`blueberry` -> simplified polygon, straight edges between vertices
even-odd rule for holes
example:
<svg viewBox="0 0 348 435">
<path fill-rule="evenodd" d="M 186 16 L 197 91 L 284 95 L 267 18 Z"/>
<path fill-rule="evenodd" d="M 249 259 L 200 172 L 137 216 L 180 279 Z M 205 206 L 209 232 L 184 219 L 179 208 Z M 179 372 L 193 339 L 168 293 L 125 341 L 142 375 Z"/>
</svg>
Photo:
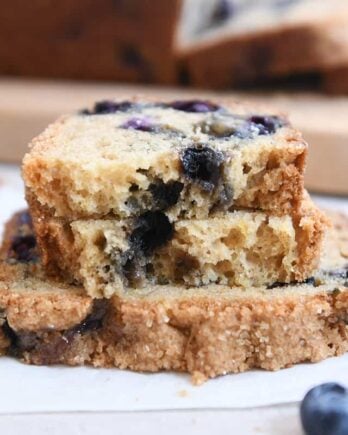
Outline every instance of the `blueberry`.
<svg viewBox="0 0 348 435">
<path fill-rule="evenodd" d="M 86 332 L 96 330 L 101 328 L 105 314 L 106 314 L 108 306 L 108 301 L 104 299 L 94 300 L 92 309 L 90 314 L 79 324 L 68 331 L 67 330 L 68 335 L 75 334 L 77 333 L 82 334 Z"/>
<path fill-rule="evenodd" d="M 233 2 L 232 0 L 220 0 L 217 4 L 214 11 L 213 10 L 213 14 L 212 18 L 213 24 L 218 24 L 224 21 L 233 16 L 236 11 L 236 6 Z"/>
<path fill-rule="evenodd" d="M 26 210 L 26 211 L 21 212 L 18 217 L 18 221 L 19 225 L 27 225 L 30 227 L 32 227 L 32 221 L 31 217 L 29 213 L 30 212 Z"/>
<path fill-rule="evenodd" d="M 21 355 L 23 351 L 30 351 L 34 349 L 38 345 L 39 341 L 36 333 L 29 331 L 16 331 L 12 329 L 7 320 L 6 320 L 2 326 L 2 330 L 5 335 L 9 340 L 11 344 L 10 346 L 9 353 L 12 355 L 17 356 Z"/>
<path fill-rule="evenodd" d="M 183 188 L 183 184 L 177 181 L 171 181 L 165 184 L 162 180 L 158 182 L 150 184 L 149 189 L 152 195 L 157 208 L 160 210 L 165 210 L 170 207 L 176 204 L 179 198 L 181 192 Z"/>
<path fill-rule="evenodd" d="M 163 213 L 159 211 L 147 211 L 138 218 L 136 222 L 135 227 L 129 238 L 130 244 L 132 248 L 135 252 L 140 251 L 145 255 L 149 255 L 157 248 L 164 245 L 166 243 L 173 237 L 174 229 L 167 216 Z"/>
<path fill-rule="evenodd" d="M 121 61 L 126 67 L 131 69 L 135 71 L 140 78 L 143 83 L 154 82 L 154 72 L 150 62 L 139 50 L 136 46 L 127 44 L 120 48 L 119 56 Z"/>
<path fill-rule="evenodd" d="M 305 432 L 308 435 L 348 435 L 348 392 L 346 388 L 336 383 L 325 383 L 310 390 L 303 399 L 300 410 L 302 424 Z"/>
<path fill-rule="evenodd" d="M 275 116 L 265 116 L 255 115 L 250 117 L 248 121 L 252 123 L 257 129 L 258 131 L 258 135 L 266 135 L 275 133 L 275 131 L 279 128 L 284 125 L 284 122 L 279 118 Z"/>
<path fill-rule="evenodd" d="M 144 62 L 144 60 L 141 54 L 136 47 L 135 47 L 131 45 L 127 45 L 122 47 L 121 52 L 121 56 L 122 62 L 126 64 L 128 66 L 137 68 L 142 66 Z"/>
<path fill-rule="evenodd" d="M 131 129 L 148 132 L 154 131 L 155 128 L 151 121 L 147 118 L 133 117 L 126 121 L 121 127 L 127 129 Z"/>
<path fill-rule="evenodd" d="M 201 113 L 213 112 L 218 110 L 219 108 L 220 107 L 208 101 L 196 100 L 179 100 L 171 103 L 167 106 L 174 109 L 186 112 Z"/>
<path fill-rule="evenodd" d="M 310 277 L 305 280 L 301 282 L 297 281 L 293 281 L 289 283 L 281 282 L 275 282 L 267 286 L 267 289 L 279 288 L 284 287 L 302 284 L 306 284 L 314 286 L 316 285 L 316 281 L 314 277 Z"/>
<path fill-rule="evenodd" d="M 192 147 L 185 149 L 181 157 L 181 161 L 184 174 L 190 179 L 200 184 L 203 189 L 207 191 L 212 191 L 218 184 L 221 174 L 221 170 L 223 159 L 223 154 L 206 146 L 202 146 L 198 148 Z"/>
<path fill-rule="evenodd" d="M 330 277 L 340 279 L 347 279 L 348 277 L 348 266 L 346 266 L 340 269 L 336 269 L 328 271 L 327 274 Z"/>
<path fill-rule="evenodd" d="M 304 281 L 301 283 L 310 285 L 314 286 L 316 285 L 316 281 L 314 277 L 310 277 L 308 278 Z"/>
<path fill-rule="evenodd" d="M 86 115 L 90 115 L 109 114 L 119 112 L 125 112 L 129 110 L 134 107 L 134 103 L 128 101 L 116 102 L 108 100 L 103 100 L 105 101 L 96 102 L 93 109 L 91 110 L 86 109 L 81 112 L 81 113 Z"/>
<path fill-rule="evenodd" d="M 290 285 L 290 283 L 286 283 L 277 281 L 267 286 L 267 290 L 268 289 L 280 288 L 285 287 Z"/>
<path fill-rule="evenodd" d="M 25 262 L 29 261 L 34 260 L 35 255 L 32 250 L 36 247 L 36 238 L 32 235 L 28 235 L 24 236 L 16 236 L 13 238 L 10 250 L 10 257 L 12 253 L 17 261 L 21 262 Z"/>
</svg>

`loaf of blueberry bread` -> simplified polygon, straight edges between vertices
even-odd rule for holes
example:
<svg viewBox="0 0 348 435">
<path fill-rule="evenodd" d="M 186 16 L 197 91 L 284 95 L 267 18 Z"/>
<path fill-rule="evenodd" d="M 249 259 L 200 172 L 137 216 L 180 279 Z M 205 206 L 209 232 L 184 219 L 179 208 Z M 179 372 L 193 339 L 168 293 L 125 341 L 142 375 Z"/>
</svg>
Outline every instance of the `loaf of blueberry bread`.
<svg viewBox="0 0 348 435">
<path fill-rule="evenodd" d="M 148 211 L 165 211 L 171 221 L 183 218 L 206 218 L 215 212 L 240 207 L 267 210 L 279 215 L 289 213 L 298 207 L 303 192 L 303 175 L 307 150 L 307 146 L 299 132 L 292 127 L 284 116 L 269 110 L 233 102 L 218 103 L 209 101 L 187 100 L 161 103 L 141 100 L 128 101 L 101 101 L 89 110 L 63 117 L 51 125 L 31 143 L 31 150 L 23 160 L 23 174 L 27 189 L 29 205 L 35 200 L 56 216 L 71 219 L 95 218 L 109 216 L 121 218 L 138 216 Z"/>
<path fill-rule="evenodd" d="M 287 285 L 276 283 L 268 287 L 243 289 L 214 285 L 198 288 L 188 288 L 180 286 L 154 286 L 113 296 L 109 299 L 92 299 L 79 287 L 46 277 L 37 258 L 32 258 L 33 249 L 32 240 L 29 241 L 27 255 L 24 250 L 29 237 L 27 215 L 17 215 L 7 227 L 0 268 L 0 348 L 2 353 L 14 356 L 27 363 L 44 364 L 91 365 L 97 367 L 115 367 L 140 371 L 174 370 L 191 373 L 196 383 L 219 375 L 239 372 L 255 368 L 275 370 L 301 362 L 316 362 L 328 357 L 342 354 L 348 350 L 347 332 L 348 314 L 348 218 L 337 214 L 333 216 L 334 227 L 330 230 L 318 270 L 306 282 Z M 20 229 L 24 218 L 26 230 Z"/>
<path fill-rule="evenodd" d="M 311 275 L 318 264 L 326 222 L 326 218 L 307 197 L 303 202 L 297 213 L 293 215 L 276 216 L 260 211 L 239 211 L 218 213 L 207 219 L 183 219 L 173 222 L 161 211 L 148 211 L 133 219 L 90 219 L 69 221 L 45 214 L 40 206 L 32 207 L 34 224 L 44 266 L 51 272 L 81 283 L 91 297 L 109 297 L 116 292 L 156 285 L 175 284 L 185 286 L 199 286 L 216 283 L 232 287 L 266 286 L 278 282 L 304 281 Z"/>
<path fill-rule="evenodd" d="M 194 33 L 180 32 L 177 47 L 178 55 L 187 69 L 186 74 L 192 84 L 201 87 L 224 88 L 239 85 L 261 83 L 267 79 L 323 70 L 348 63 L 348 3 L 344 0 L 276 0 L 235 2 L 226 0 L 224 24 Z"/>
</svg>

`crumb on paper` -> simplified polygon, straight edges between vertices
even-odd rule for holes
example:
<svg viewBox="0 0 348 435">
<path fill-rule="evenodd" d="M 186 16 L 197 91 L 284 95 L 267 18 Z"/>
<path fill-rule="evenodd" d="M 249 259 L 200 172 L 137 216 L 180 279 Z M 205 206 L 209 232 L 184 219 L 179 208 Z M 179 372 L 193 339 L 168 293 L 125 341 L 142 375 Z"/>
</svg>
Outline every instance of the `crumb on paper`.
<svg viewBox="0 0 348 435">
<path fill-rule="evenodd" d="M 207 381 L 207 376 L 206 376 L 202 373 L 198 371 L 195 371 L 192 375 L 191 380 L 192 384 L 196 386 L 200 386 L 201 385 Z"/>
<path fill-rule="evenodd" d="M 184 389 L 179 391 L 178 392 L 177 394 L 178 396 L 183 398 L 188 397 L 189 394 L 187 390 Z"/>
</svg>

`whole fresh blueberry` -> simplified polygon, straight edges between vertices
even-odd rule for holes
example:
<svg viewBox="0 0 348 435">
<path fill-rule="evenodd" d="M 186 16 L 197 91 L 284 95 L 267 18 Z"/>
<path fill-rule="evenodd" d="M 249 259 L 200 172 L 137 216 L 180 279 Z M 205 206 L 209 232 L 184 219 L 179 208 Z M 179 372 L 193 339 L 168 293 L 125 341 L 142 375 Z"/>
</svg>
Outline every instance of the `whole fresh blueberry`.
<svg viewBox="0 0 348 435">
<path fill-rule="evenodd" d="M 303 399 L 300 410 L 302 424 L 305 432 L 308 435 L 348 435 L 348 392 L 346 388 L 336 383 L 325 383 L 310 390 Z"/>
<path fill-rule="evenodd" d="M 125 112 L 129 110 L 134 107 L 134 103 L 128 101 L 114 102 L 116 101 L 106 100 L 102 100 L 104 101 L 96 102 L 94 105 L 93 109 L 91 110 L 86 109 L 81 112 L 82 114 L 89 115 L 110 114 L 118 112 Z"/>
<path fill-rule="evenodd" d="M 186 112 L 198 113 L 202 113 L 213 112 L 219 109 L 219 106 L 208 101 L 196 100 L 179 100 L 171 103 L 167 106 L 174 109 Z"/>
<path fill-rule="evenodd" d="M 266 116 L 254 115 L 249 118 L 249 122 L 253 124 L 257 129 L 259 131 L 257 131 L 259 135 L 266 135 L 275 133 L 275 131 L 279 128 L 284 125 L 284 122 L 279 118 L 275 116 Z"/>
<path fill-rule="evenodd" d="M 166 243 L 173 237 L 174 229 L 167 216 L 163 213 L 159 211 L 148 211 L 139 216 L 136 222 L 135 227 L 129 238 L 130 244 L 134 252 L 139 251 L 145 255 L 149 255 L 157 248 L 164 245 Z"/>
<path fill-rule="evenodd" d="M 154 131 L 155 127 L 151 121 L 147 118 L 142 117 L 133 117 L 126 121 L 121 127 L 126 129 L 130 129 L 148 132 Z"/>
<path fill-rule="evenodd" d="M 190 147 L 185 149 L 181 157 L 181 160 L 183 171 L 187 178 L 200 184 L 203 189 L 207 191 L 212 191 L 218 184 L 221 174 L 221 170 L 223 159 L 223 155 L 221 152 L 213 150 L 212 148 L 205 146 L 199 147 Z"/>
</svg>

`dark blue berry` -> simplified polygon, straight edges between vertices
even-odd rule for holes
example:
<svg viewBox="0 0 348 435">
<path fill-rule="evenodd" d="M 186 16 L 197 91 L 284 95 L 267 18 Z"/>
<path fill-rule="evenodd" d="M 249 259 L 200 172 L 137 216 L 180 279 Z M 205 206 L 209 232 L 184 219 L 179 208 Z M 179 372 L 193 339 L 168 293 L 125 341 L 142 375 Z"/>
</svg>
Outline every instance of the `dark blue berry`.
<svg viewBox="0 0 348 435">
<path fill-rule="evenodd" d="M 183 184 L 177 181 L 173 181 L 166 183 L 162 181 L 150 184 L 149 189 L 153 197 L 156 207 L 160 210 L 165 210 L 170 207 L 176 204 L 179 198 L 181 192 L 183 188 Z"/>
<path fill-rule="evenodd" d="M 86 109 L 81 112 L 82 114 L 89 115 L 110 114 L 118 112 L 125 112 L 129 110 L 134 107 L 134 103 L 128 101 L 116 102 L 108 100 L 103 100 L 105 101 L 96 102 L 93 109 L 91 110 Z"/>
<path fill-rule="evenodd" d="M 310 277 L 308 278 L 301 283 L 304 284 L 311 285 L 315 286 L 316 282 L 315 278 L 314 277 Z"/>
<path fill-rule="evenodd" d="M 233 16 L 236 10 L 236 6 L 232 0 L 220 0 L 217 4 L 213 13 L 213 17 L 212 18 L 213 24 L 217 24 L 222 22 Z"/>
<path fill-rule="evenodd" d="M 27 225 L 30 227 L 32 227 L 32 219 L 28 211 L 27 210 L 22 212 L 21 212 L 18 217 L 18 224 L 21 225 Z"/>
<path fill-rule="evenodd" d="M 129 238 L 130 243 L 132 250 L 136 252 L 139 251 L 145 255 L 149 255 L 157 248 L 164 245 L 166 243 L 173 237 L 174 229 L 167 216 L 163 213 L 159 211 L 148 211 L 141 215 L 137 220 L 134 229 Z"/>
<path fill-rule="evenodd" d="M 2 326 L 2 330 L 5 335 L 9 340 L 11 344 L 9 351 L 10 355 L 18 356 L 22 355 L 23 351 L 30 351 L 34 349 L 39 343 L 39 338 L 35 332 L 27 331 L 15 331 L 9 324 L 7 319 Z"/>
<path fill-rule="evenodd" d="M 179 100 L 171 103 L 167 106 L 174 109 L 186 112 L 201 113 L 213 112 L 218 110 L 219 106 L 208 101 L 196 100 Z"/>
<path fill-rule="evenodd" d="M 136 47 L 129 45 L 127 45 L 121 48 L 121 58 L 123 62 L 127 65 L 131 67 L 141 67 L 144 62 L 144 60 L 141 54 Z"/>
<path fill-rule="evenodd" d="M 206 146 L 202 146 L 196 148 L 192 147 L 185 149 L 181 157 L 181 160 L 183 171 L 187 178 L 198 183 L 205 191 L 212 191 L 220 181 L 223 158 L 223 154 Z"/>
<path fill-rule="evenodd" d="M 348 435 L 348 392 L 346 388 L 336 383 L 325 383 L 310 390 L 303 399 L 300 410 L 302 424 L 305 432 L 308 435 Z"/>
<path fill-rule="evenodd" d="M 94 300 L 92 309 L 90 314 L 79 324 L 68 331 L 67 330 L 68 335 L 77 333 L 82 334 L 86 332 L 99 329 L 102 325 L 104 317 L 106 313 L 108 305 L 108 301 L 104 299 Z"/>
<path fill-rule="evenodd" d="M 288 283 L 282 282 L 275 282 L 267 286 L 267 289 L 279 288 L 284 287 L 302 284 L 305 284 L 314 286 L 316 285 L 316 281 L 314 277 L 310 277 L 305 280 L 301 282 L 297 281 L 293 281 Z"/>
<path fill-rule="evenodd" d="M 155 127 L 152 122 L 148 119 L 147 118 L 133 117 L 126 121 L 121 127 L 127 129 L 139 130 L 141 131 L 150 132 L 155 130 Z"/>
<path fill-rule="evenodd" d="M 284 125 L 283 121 L 279 118 L 275 116 L 266 116 L 254 115 L 249 118 L 249 122 L 250 122 L 256 127 L 258 131 L 258 135 L 266 135 L 275 133 L 275 131 L 279 128 Z"/>
<path fill-rule="evenodd" d="M 35 259 L 36 255 L 33 251 L 36 246 L 36 241 L 34 235 L 27 235 L 25 236 L 16 236 L 13 238 L 10 250 L 10 257 L 14 258 L 20 262 L 24 262 L 31 261 Z"/>
<path fill-rule="evenodd" d="M 341 269 L 337 269 L 328 271 L 327 273 L 329 277 L 341 279 L 347 279 L 348 277 L 348 266 L 346 266 Z"/>
</svg>

